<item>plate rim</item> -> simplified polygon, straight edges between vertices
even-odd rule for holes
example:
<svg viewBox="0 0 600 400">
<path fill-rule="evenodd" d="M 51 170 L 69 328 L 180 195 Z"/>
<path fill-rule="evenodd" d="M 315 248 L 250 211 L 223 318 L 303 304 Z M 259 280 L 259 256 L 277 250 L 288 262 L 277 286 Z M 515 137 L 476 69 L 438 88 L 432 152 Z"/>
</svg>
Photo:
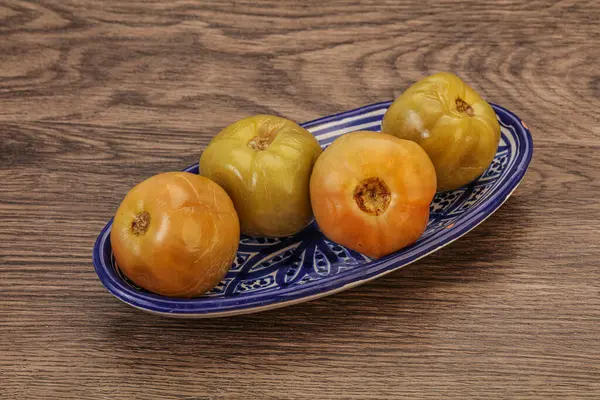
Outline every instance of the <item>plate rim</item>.
<svg viewBox="0 0 600 400">
<path fill-rule="evenodd" d="M 512 194 L 523 180 L 531 161 L 533 153 L 533 141 L 530 130 L 517 115 L 503 107 L 490 103 L 496 113 L 504 114 L 513 120 L 515 124 L 510 124 L 516 136 L 521 136 L 527 146 L 522 158 L 518 161 L 517 170 L 507 180 L 500 193 L 475 206 L 481 209 L 456 229 L 450 229 L 446 233 L 447 237 L 439 243 L 429 243 L 429 247 L 405 260 L 393 260 L 399 256 L 394 253 L 371 262 L 367 270 L 357 268 L 319 280 L 269 293 L 260 293 L 224 302 L 220 297 L 187 299 L 170 298 L 151 293 L 138 292 L 117 279 L 110 272 L 111 267 L 105 264 L 101 253 L 112 228 L 113 218 L 108 221 L 96 239 L 93 250 L 93 260 L 94 268 L 104 287 L 114 296 L 123 302 L 133 307 L 150 313 L 174 317 L 193 318 L 222 317 L 259 312 L 283 307 L 313 300 L 340 292 L 358 286 L 407 266 L 435 252 L 457 240 L 478 226 L 498 210 Z M 300 124 L 307 129 L 333 121 L 340 121 L 340 117 L 349 118 L 389 106 L 393 101 L 384 101 L 323 117 Z M 198 162 L 187 167 L 184 171 L 192 170 L 197 167 Z M 173 304 L 170 306 L 155 304 L 158 303 Z"/>
</svg>

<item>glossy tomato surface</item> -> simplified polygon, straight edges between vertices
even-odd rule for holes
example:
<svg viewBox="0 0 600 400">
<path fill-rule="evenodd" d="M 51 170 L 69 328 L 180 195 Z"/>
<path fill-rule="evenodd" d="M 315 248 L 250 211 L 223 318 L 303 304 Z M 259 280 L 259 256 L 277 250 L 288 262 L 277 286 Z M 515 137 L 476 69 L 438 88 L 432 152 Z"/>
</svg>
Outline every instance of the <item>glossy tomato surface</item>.
<svg viewBox="0 0 600 400">
<path fill-rule="evenodd" d="M 188 172 L 170 172 L 154 176 L 142 182 L 129 191 L 117 211 L 114 220 L 110 240 L 118 267 L 133 282 L 149 291 L 168 296 L 179 297 L 194 297 L 199 296 L 216 286 L 230 268 L 236 253 L 240 237 L 239 221 L 231 200 L 223 189 L 209 179 Z"/>
<path fill-rule="evenodd" d="M 322 151 L 315 137 L 306 130 L 290 120 L 270 115 L 256 115 L 239 121 L 225 128 L 213 139 L 200 157 L 200 174 L 213 180 L 223 187 L 231 197 L 239 216 L 243 233 L 252 236 L 280 237 L 294 234 L 309 224 L 313 218 L 309 195 L 309 181 L 314 163 Z"/>
<path fill-rule="evenodd" d="M 382 133 L 359 131 L 339 137 L 326 149 L 316 162 L 310 182 L 312 205 L 316 220 L 321 230 L 328 238 L 349 248 L 375 258 L 392 253 L 416 241 L 426 228 L 429 215 L 429 207 L 436 190 L 436 174 L 431 161 L 423 149 L 415 143 Z"/>
<path fill-rule="evenodd" d="M 420 144 L 429 155 L 436 169 L 439 190 L 452 190 L 471 182 L 481 175 L 490 164 L 496 152 L 500 138 L 500 127 L 494 110 L 480 95 L 455 75 L 450 73 L 439 73 L 430 76 L 414 84 L 395 100 L 385 113 L 382 124 L 382 131 Z"/>
</svg>

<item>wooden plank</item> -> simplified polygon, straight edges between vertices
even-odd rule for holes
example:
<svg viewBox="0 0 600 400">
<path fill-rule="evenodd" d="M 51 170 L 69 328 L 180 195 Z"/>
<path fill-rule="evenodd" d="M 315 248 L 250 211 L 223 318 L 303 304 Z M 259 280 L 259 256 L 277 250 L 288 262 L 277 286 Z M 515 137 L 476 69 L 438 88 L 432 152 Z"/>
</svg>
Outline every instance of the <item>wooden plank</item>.
<svg viewBox="0 0 600 400">
<path fill-rule="evenodd" d="M 532 398 L 597 398 L 600 390 L 600 121 L 597 110 L 600 105 L 600 4 L 597 0 L 328 2 L 260 1 L 26 1 L 4 0 L 0 5 L 0 399 L 158 398 L 212 399 Z M 91 250 L 96 236 L 130 187 L 153 174 L 181 168 L 197 161 L 203 148 L 221 128 L 244 116 L 272 112 L 301 122 L 395 97 L 415 80 L 442 69 L 458 73 L 489 100 L 515 111 L 532 130 L 536 149 L 529 173 L 512 198 L 494 215 L 465 238 L 413 265 L 355 289 L 313 302 L 264 313 L 216 320 L 189 321 L 160 318 L 139 312 L 117 301 L 102 287 L 91 265 Z"/>
</svg>

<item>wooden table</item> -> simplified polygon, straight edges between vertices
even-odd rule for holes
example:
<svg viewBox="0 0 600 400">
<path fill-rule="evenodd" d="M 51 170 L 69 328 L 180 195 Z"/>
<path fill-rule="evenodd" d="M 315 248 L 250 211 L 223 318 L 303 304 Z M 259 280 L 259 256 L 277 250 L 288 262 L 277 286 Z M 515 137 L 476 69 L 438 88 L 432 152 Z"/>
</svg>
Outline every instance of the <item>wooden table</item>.
<svg viewBox="0 0 600 400">
<path fill-rule="evenodd" d="M 0 0 L 0 399 L 291 399 L 442 398 L 600 398 L 600 86 L 600 1 L 433 1 L 343 2 L 245 1 L 241 2 L 56 0 L 32 2 Z M 414 81 L 441 69 L 456 72 L 491 101 L 518 113 L 534 133 L 535 153 L 529 172 L 511 199 L 484 224 L 447 248 L 408 267 L 361 287 L 313 302 L 259 314 L 212 320 L 174 320 L 148 315 L 120 303 L 103 288 L 92 267 L 91 252 L 95 238 L 131 186 L 155 173 L 179 169 L 196 161 L 210 138 L 226 125 L 250 114 L 271 113 L 302 121 L 393 98 Z"/>
</svg>

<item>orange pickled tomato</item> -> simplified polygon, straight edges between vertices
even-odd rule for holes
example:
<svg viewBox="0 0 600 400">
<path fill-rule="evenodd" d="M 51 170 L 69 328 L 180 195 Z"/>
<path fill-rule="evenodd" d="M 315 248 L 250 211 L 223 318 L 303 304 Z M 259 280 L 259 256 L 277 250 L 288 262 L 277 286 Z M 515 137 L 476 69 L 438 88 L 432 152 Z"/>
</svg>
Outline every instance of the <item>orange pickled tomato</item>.
<svg viewBox="0 0 600 400">
<path fill-rule="evenodd" d="M 361 131 L 344 135 L 337 139 L 324 151 L 315 164 L 310 183 L 311 202 L 316 221 L 324 234 L 333 241 L 373 258 L 378 258 L 399 250 L 417 240 L 425 230 L 429 216 L 429 206 L 436 191 L 436 175 L 434 167 L 426 152 L 414 142 L 397 138 L 383 133 Z"/>
<path fill-rule="evenodd" d="M 207 178 L 184 172 L 170 172 L 154 176 L 138 184 L 126 195 L 115 216 L 110 238 L 117 265 L 125 275 L 136 284 L 152 292 L 173 297 L 198 297 L 216 286 L 228 271 L 235 257 L 240 237 L 240 228 L 237 214 L 229 197 L 221 187 Z"/>
</svg>

